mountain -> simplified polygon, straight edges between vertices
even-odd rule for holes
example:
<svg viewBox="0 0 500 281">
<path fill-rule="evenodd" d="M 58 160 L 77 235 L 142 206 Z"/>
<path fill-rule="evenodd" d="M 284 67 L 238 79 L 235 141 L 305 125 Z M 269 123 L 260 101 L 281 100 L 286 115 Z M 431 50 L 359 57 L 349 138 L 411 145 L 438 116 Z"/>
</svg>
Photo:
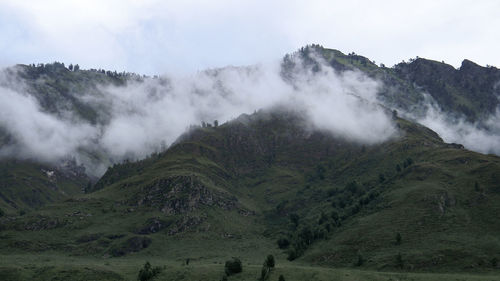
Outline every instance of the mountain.
<svg viewBox="0 0 500 281">
<path fill-rule="evenodd" d="M 498 108 L 496 81 L 499 70 L 465 62 L 460 69 L 420 58 L 388 68 L 379 66 L 364 57 L 312 45 L 284 57 L 279 76 L 295 87 L 305 71 L 317 76 L 327 67 L 340 74 L 349 71 L 359 72 L 379 82 L 374 108 L 389 120 L 395 132 L 387 138 L 375 141 L 361 140 L 314 124 L 307 109 L 280 104 L 237 117 L 223 123 L 213 122 L 190 126 L 168 148 L 154 150 L 140 161 L 123 154 L 119 159 L 95 139 L 77 149 L 79 158 L 72 159 L 67 156 L 46 161 L 30 158 L 3 157 L 0 168 L 0 278 L 8 280 L 133 280 L 147 260 L 158 269 L 156 280 L 217 280 L 224 274 L 224 261 L 237 256 L 243 263 L 243 273 L 228 277 L 237 280 L 254 280 L 260 276 L 263 261 L 270 253 L 276 258 L 277 267 L 270 271 L 272 280 L 283 274 L 287 280 L 458 280 L 498 280 L 500 214 L 500 156 L 474 152 L 457 143 L 446 143 L 438 133 L 407 117 L 410 111 L 425 111 L 421 106 L 427 98 L 425 92 L 448 114 L 467 118 L 491 131 L 486 119 Z M 112 103 L 95 103 L 110 92 L 105 87 L 110 85 L 123 93 L 130 86 L 147 85 L 148 95 L 157 100 L 162 90 L 171 93 L 168 79 L 94 70 L 68 70 L 62 63 L 40 66 L 17 66 L 5 71 L 2 88 L 12 90 L 23 84 L 25 94 L 37 100 L 41 113 L 63 119 L 70 113 L 103 132 L 113 120 Z M 0 148 L 16 149 L 22 155 L 21 137 L 6 126 L 0 136 Z M 215 77 L 215 90 L 229 96 L 230 88 L 221 77 L 228 74 L 223 69 L 208 71 L 208 77 Z M 96 178 L 82 165 L 81 158 L 98 163 L 112 163 L 103 175 Z M 371 101 L 354 90 L 348 94 L 364 105 Z M 195 92 L 203 97 L 205 88 L 195 84 Z M 244 73 L 252 73 L 255 67 L 236 69 Z"/>
<path fill-rule="evenodd" d="M 500 157 L 467 151 L 461 145 L 444 143 L 436 133 L 419 125 L 394 116 L 401 137 L 380 144 L 365 145 L 336 137 L 330 133 L 306 129 L 301 112 L 290 112 L 279 108 L 240 117 L 217 127 L 195 128 L 185 134 L 168 150 L 141 161 L 113 165 L 98 182 L 91 193 L 47 206 L 19 217 L 2 217 L 2 254 L 30 255 L 35 252 L 43 256 L 53 254 L 127 261 L 192 259 L 193 263 L 210 264 L 235 255 L 251 264 L 259 264 L 262 257 L 271 253 L 289 267 L 295 264 L 343 267 L 351 267 L 362 257 L 361 269 L 380 270 L 485 271 L 492 270 L 492 262 L 500 249 L 498 212 Z M 401 263 L 396 262 L 400 253 Z"/>
<path fill-rule="evenodd" d="M 457 116 L 465 116 L 469 121 L 478 122 L 489 115 L 495 113 L 500 103 L 500 69 L 493 66 L 483 67 L 469 60 L 465 59 L 458 70 L 448 64 L 422 58 L 411 59 L 407 62 L 402 62 L 389 68 L 382 64 L 378 66 L 368 58 L 352 53 L 346 55 L 337 50 L 329 49 L 314 44 L 302 48 L 294 54 L 286 56 L 284 60 L 285 72 L 289 71 L 291 58 L 295 56 L 302 57 L 302 61 L 312 69 L 318 70 L 321 66 L 318 57 L 326 62 L 326 65 L 330 66 L 338 71 L 357 70 L 383 82 L 380 94 L 383 101 L 396 108 L 409 109 L 423 101 L 422 92 L 430 95 L 444 111 Z"/>
</svg>

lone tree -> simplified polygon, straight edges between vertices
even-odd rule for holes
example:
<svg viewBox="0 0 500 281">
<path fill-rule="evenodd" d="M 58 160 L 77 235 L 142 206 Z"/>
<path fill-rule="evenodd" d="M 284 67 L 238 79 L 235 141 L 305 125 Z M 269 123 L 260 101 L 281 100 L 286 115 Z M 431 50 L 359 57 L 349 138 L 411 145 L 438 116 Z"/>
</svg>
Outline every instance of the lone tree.
<svg viewBox="0 0 500 281">
<path fill-rule="evenodd" d="M 358 259 L 355 265 L 358 266 L 360 266 L 364 264 L 364 260 L 361 254 L 358 254 Z"/>
<path fill-rule="evenodd" d="M 401 253 L 397 253 L 399 254 L 396 257 L 396 266 L 401 269 L 402 269 L 404 265 L 404 261 L 403 261 Z"/>
<path fill-rule="evenodd" d="M 396 235 L 396 245 L 400 245 L 402 241 L 402 237 L 400 233 L 398 232 Z"/>
<path fill-rule="evenodd" d="M 260 280 L 263 281 L 267 280 L 269 277 L 271 270 L 273 269 L 275 265 L 275 261 L 273 255 L 268 255 L 263 265 L 261 272 Z"/>
<path fill-rule="evenodd" d="M 139 272 L 138 277 L 137 279 L 140 281 L 147 281 L 152 279 L 158 274 L 161 272 L 161 268 L 160 267 L 156 267 L 152 268 L 150 263 L 148 262 L 146 262 L 144 266 Z"/>
<path fill-rule="evenodd" d="M 275 260 L 273 255 L 268 255 L 265 261 L 265 265 L 269 267 L 270 268 L 274 268 L 275 266 Z"/>
<path fill-rule="evenodd" d="M 232 260 L 230 260 L 226 261 L 225 266 L 225 272 L 227 276 L 242 272 L 242 263 L 240 259 L 235 257 L 233 257 Z"/>
</svg>

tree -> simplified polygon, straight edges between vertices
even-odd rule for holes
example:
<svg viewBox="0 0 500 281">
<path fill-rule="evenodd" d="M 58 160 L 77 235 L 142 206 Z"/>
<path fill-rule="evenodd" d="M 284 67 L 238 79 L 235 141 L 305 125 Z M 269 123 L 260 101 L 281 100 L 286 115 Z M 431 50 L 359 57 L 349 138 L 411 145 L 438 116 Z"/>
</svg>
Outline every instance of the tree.
<svg viewBox="0 0 500 281">
<path fill-rule="evenodd" d="M 71 63 L 68 67 L 69 70 L 72 71 L 73 71 L 73 66 Z"/>
<path fill-rule="evenodd" d="M 4 216 L 5 213 L 4 212 L 1 208 L 0 210 L 0 217 Z"/>
<path fill-rule="evenodd" d="M 350 191 L 353 194 L 357 193 L 358 189 L 358 185 L 356 181 L 352 181 L 350 182 L 346 185 L 346 189 Z"/>
<path fill-rule="evenodd" d="M 277 240 L 277 243 L 280 249 L 284 249 L 288 248 L 289 244 L 290 246 L 290 241 L 286 238 L 281 238 Z"/>
<path fill-rule="evenodd" d="M 296 228 L 299 224 L 299 216 L 297 214 L 293 213 L 291 214 L 290 215 L 290 219 L 291 221 L 294 225 Z"/>
<path fill-rule="evenodd" d="M 225 272 L 227 276 L 242 272 L 242 264 L 240 259 L 235 257 L 233 257 L 232 260 L 230 260 L 226 261 L 225 266 Z"/>
<path fill-rule="evenodd" d="M 396 245 L 400 245 L 402 241 L 402 238 L 400 233 L 398 232 L 396 235 Z"/>
<path fill-rule="evenodd" d="M 161 268 L 160 267 L 156 267 L 152 268 L 150 263 L 148 262 L 146 262 L 143 268 L 139 271 L 138 278 L 139 281 L 147 281 L 152 279 L 158 274 L 161 272 Z"/>
<path fill-rule="evenodd" d="M 491 262 L 492 267 L 496 267 L 495 268 L 498 266 L 498 258 L 494 257 L 495 258 L 492 258 L 490 262 Z"/>
<path fill-rule="evenodd" d="M 278 281 L 285 281 L 285 279 L 283 275 L 280 275 Z"/>
<path fill-rule="evenodd" d="M 75 64 L 73 69 L 75 70 L 73 71 L 78 71 L 80 67 L 79 66 L 77 63 L 76 66 Z"/>
<path fill-rule="evenodd" d="M 273 255 L 268 255 L 265 261 L 265 265 L 269 267 L 270 268 L 274 268 L 275 266 L 275 260 Z"/>
<path fill-rule="evenodd" d="M 270 268 L 266 266 L 265 262 L 261 270 L 261 275 L 259 279 L 260 281 L 264 281 L 268 279 L 269 278 Z"/>
<path fill-rule="evenodd" d="M 214 120 L 214 127 L 218 127 L 219 123 L 218 124 L 218 120 Z"/>
<path fill-rule="evenodd" d="M 396 257 L 396 265 L 397 267 L 402 269 L 404 265 L 404 261 L 403 261 L 401 253 L 397 253 L 399 254 Z"/>
<path fill-rule="evenodd" d="M 320 225 L 326 222 L 327 220 L 328 222 L 328 216 L 322 211 L 320 215 L 320 217 L 318 223 Z"/>
<path fill-rule="evenodd" d="M 385 177 L 383 173 L 380 173 L 379 176 L 379 182 L 381 183 L 385 181 Z"/>
<path fill-rule="evenodd" d="M 355 265 L 358 266 L 359 266 L 363 265 L 364 261 L 364 260 L 361 254 L 358 254 L 358 259 Z"/>
</svg>

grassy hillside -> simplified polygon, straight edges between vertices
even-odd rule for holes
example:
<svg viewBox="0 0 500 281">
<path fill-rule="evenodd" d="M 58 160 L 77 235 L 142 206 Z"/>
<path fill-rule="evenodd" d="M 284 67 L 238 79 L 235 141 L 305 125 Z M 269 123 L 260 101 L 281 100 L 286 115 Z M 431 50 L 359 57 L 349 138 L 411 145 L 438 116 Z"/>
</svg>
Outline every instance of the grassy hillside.
<svg viewBox="0 0 500 281">
<path fill-rule="evenodd" d="M 20 212 L 24 213 L 28 210 L 40 207 L 48 203 L 56 202 L 82 193 L 89 180 L 83 171 L 72 162 L 68 161 L 64 163 L 64 167 L 57 167 L 28 160 L 2 159 L 0 162 L 0 209 L 7 213 Z"/>
<path fill-rule="evenodd" d="M 429 129 L 402 119 L 395 119 L 401 135 L 383 144 L 369 145 L 350 142 L 327 133 L 307 129 L 299 113 L 274 110 L 245 115 L 218 127 L 195 128 L 183 136 L 168 150 L 142 161 L 114 165 L 93 188 L 93 192 L 44 207 L 36 212 L 29 212 L 23 216 L 5 216 L 0 219 L 1 227 L 0 253 L 2 261 L 0 273 L 19 279 L 45 272 L 51 276 L 62 276 L 74 269 L 82 279 L 103 274 L 111 279 L 133 279 L 146 259 L 157 265 L 166 266 L 158 280 L 189 280 L 201 278 L 219 279 L 223 271 L 223 262 L 233 256 L 240 257 L 248 269 L 231 279 L 246 280 L 256 278 L 266 254 L 274 254 L 280 265 L 273 274 L 275 280 L 281 272 L 290 280 L 312 279 L 353 280 L 369 276 L 375 280 L 394 278 L 413 280 L 460 278 L 456 276 L 383 273 L 374 271 L 476 272 L 477 276 L 468 278 L 487 279 L 498 270 L 497 256 L 500 251 L 498 205 L 500 193 L 500 158 L 492 155 L 483 155 L 465 150 L 460 145 L 443 143 L 439 136 Z M 193 262 L 188 266 L 181 266 L 188 258 Z M 334 270 L 339 267 L 352 269 Z"/>
<path fill-rule="evenodd" d="M 162 270 L 154 280 L 220 280 L 224 271 L 224 261 L 237 256 L 243 261 L 244 272 L 228 278 L 232 280 L 254 280 L 259 277 L 263 261 L 268 254 L 274 255 L 278 265 L 271 273 L 271 281 L 283 274 L 287 280 L 499 280 L 500 238 L 500 157 L 467 151 L 460 144 L 447 144 L 432 130 L 393 115 L 399 134 L 385 143 L 370 145 L 354 142 L 310 127 L 300 113 L 276 108 L 242 116 L 225 124 L 191 128 L 167 150 L 140 161 L 115 164 L 93 185 L 78 166 L 70 162 L 55 166 L 24 160 L 4 159 L 0 161 L 0 280 L 135 280 L 140 269 L 147 260 Z M 298 55 L 301 63 L 314 72 L 323 66 L 311 54 L 315 52 L 337 71 L 359 70 L 383 82 L 379 97 L 388 106 L 410 108 L 423 101 L 422 92 L 428 91 L 445 111 L 479 121 L 498 107 L 496 81 L 500 79 L 497 68 L 479 66 L 465 60 L 459 70 L 443 63 L 420 59 L 387 68 L 353 53 L 347 55 L 315 45 L 284 58 L 282 76 L 292 84 Z M 141 76 L 98 70 L 71 70 L 58 63 L 48 65 L 20 66 L 7 70 L 13 87 L 21 79 L 45 111 L 56 115 L 67 110 L 92 124 L 107 124 L 109 115 L 106 109 L 86 104 L 78 95 L 86 93 L 98 94 L 102 85 L 125 85 L 130 78 L 141 82 Z M 0 128 L 0 145 L 11 144 L 16 140 Z M 109 161 L 103 151 L 86 151 L 97 161 Z"/>
</svg>

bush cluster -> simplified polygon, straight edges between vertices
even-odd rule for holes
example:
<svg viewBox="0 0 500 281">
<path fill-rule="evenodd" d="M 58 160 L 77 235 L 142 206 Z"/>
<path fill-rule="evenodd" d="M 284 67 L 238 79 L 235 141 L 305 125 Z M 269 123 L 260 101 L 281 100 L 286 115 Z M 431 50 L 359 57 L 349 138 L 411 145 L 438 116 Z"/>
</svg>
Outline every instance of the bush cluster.
<svg viewBox="0 0 500 281">
<path fill-rule="evenodd" d="M 138 278 L 139 281 L 145 281 L 152 280 L 155 276 L 161 272 L 161 268 L 160 267 L 156 267 L 152 268 L 150 263 L 148 262 L 146 262 L 143 268 L 139 271 Z"/>
<path fill-rule="evenodd" d="M 233 257 L 232 260 L 229 260 L 225 262 L 225 274 L 228 276 L 230 276 L 234 274 L 242 272 L 242 263 L 240 259 L 235 257 Z"/>
</svg>

